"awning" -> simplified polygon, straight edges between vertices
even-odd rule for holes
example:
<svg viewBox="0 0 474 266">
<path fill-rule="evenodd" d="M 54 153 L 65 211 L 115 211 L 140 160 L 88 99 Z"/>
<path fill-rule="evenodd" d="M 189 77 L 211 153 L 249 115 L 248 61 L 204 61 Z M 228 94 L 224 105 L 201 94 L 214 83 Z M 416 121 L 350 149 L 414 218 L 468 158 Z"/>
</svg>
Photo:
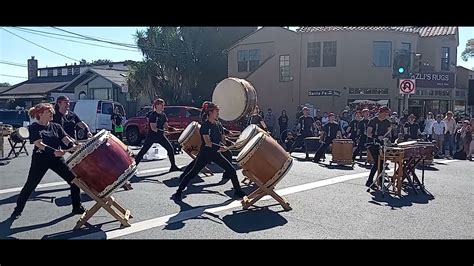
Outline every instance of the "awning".
<svg viewBox="0 0 474 266">
<path fill-rule="evenodd" d="M 39 94 L 23 95 L 19 94 L 21 95 L 0 95 L 0 99 L 40 99 L 47 98 L 50 96 Z"/>
<path fill-rule="evenodd" d="M 379 100 L 376 102 L 380 105 L 386 105 L 384 106 L 388 105 L 388 101 L 390 100 Z"/>
</svg>

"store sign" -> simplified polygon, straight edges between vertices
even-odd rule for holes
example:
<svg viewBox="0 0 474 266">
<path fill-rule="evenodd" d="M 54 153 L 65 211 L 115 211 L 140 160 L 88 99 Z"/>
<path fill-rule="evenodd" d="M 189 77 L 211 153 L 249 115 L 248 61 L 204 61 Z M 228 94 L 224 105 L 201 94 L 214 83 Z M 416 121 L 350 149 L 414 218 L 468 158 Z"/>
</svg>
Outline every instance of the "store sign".
<svg viewBox="0 0 474 266">
<path fill-rule="evenodd" d="M 308 91 L 308 96 L 341 96 L 341 92 L 336 90 L 316 90 L 312 91 Z"/>
<path fill-rule="evenodd" d="M 454 78 L 455 77 L 453 72 L 427 72 L 423 73 L 414 73 L 409 77 L 416 80 L 416 87 L 420 88 L 454 88 L 455 81 Z"/>
</svg>

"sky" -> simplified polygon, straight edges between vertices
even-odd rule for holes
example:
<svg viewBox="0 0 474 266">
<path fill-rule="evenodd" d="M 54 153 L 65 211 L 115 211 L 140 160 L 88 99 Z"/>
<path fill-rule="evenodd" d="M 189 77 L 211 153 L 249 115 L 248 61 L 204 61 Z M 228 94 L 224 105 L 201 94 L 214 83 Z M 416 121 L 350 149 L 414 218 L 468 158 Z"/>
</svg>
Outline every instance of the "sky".
<svg viewBox="0 0 474 266">
<path fill-rule="evenodd" d="M 72 64 L 77 60 L 85 59 L 89 62 L 93 60 L 102 59 L 109 59 L 116 62 L 117 61 L 132 60 L 139 61 L 143 58 L 138 49 L 114 45 L 106 43 L 55 35 L 51 35 L 51 33 L 82 38 L 81 37 L 59 30 L 61 29 L 91 37 L 99 38 L 104 40 L 134 45 L 135 41 L 134 36 L 138 30 L 143 30 L 147 27 L 59 27 L 55 28 L 51 27 L 22 27 L 18 28 L 10 27 L 0 27 L 0 83 L 7 82 L 13 85 L 26 80 L 27 74 L 27 70 L 26 66 L 27 60 L 33 56 L 38 60 L 38 67 L 55 66 L 61 66 L 67 64 Z M 474 37 L 474 27 L 459 27 L 458 64 L 469 69 L 474 69 L 474 57 L 465 62 L 459 57 L 466 46 L 467 40 Z M 59 55 L 40 47 L 36 46 L 35 44 L 42 46 L 61 54 Z M 4 63 L 10 63 L 19 64 L 25 66 L 16 66 Z M 13 33 L 25 39 L 22 39 L 10 33 L 12 33 Z M 89 45 L 77 42 L 85 42 L 93 45 Z M 94 45 L 101 45 L 106 47 L 92 46 Z M 298 27 L 289 27 L 294 30 Z M 67 40 L 55 39 L 57 38 L 62 38 Z"/>
</svg>

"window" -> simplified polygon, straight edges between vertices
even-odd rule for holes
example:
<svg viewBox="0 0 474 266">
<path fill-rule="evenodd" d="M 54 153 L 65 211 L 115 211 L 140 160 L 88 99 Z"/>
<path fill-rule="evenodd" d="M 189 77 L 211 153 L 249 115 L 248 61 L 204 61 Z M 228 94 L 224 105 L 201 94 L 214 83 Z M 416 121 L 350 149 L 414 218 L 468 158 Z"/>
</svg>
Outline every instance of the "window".
<svg viewBox="0 0 474 266">
<path fill-rule="evenodd" d="M 187 111 L 186 109 L 186 116 L 187 118 L 192 117 L 200 117 L 200 111 L 192 109 L 188 109 Z"/>
<path fill-rule="evenodd" d="M 95 88 L 90 90 L 92 90 L 92 99 L 106 100 L 110 100 L 111 99 L 111 95 L 110 90 L 109 88 Z"/>
<path fill-rule="evenodd" d="M 67 75 L 72 75 L 73 71 L 73 69 L 72 68 L 68 68 L 67 71 Z"/>
<path fill-rule="evenodd" d="M 326 41 L 324 42 L 323 43 L 323 67 L 335 67 L 336 65 L 337 45 L 336 41 Z"/>
<path fill-rule="evenodd" d="M 290 81 L 290 56 L 288 55 L 281 55 L 280 58 L 279 64 L 280 80 L 281 82 L 286 81 Z"/>
<path fill-rule="evenodd" d="M 47 72 L 48 70 L 47 75 L 48 76 L 53 76 L 53 69 L 48 69 Z"/>
<path fill-rule="evenodd" d="M 248 70 L 247 66 L 248 64 L 248 59 L 249 55 L 248 54 L 248 50 L 240 50 L 242 51 L 238 51 L 238 72 L 247 72 Z"/>
<path fill-rule="evenodd" d="M 320 67 L 321 55 L 321 42 L 309 42 L 308 44 L 307 67 Z"/>
<path fill-rule="evenodd" d="M 390 67 L 391 65 L 391 56 L 392 46 L 391 42 L 387 41 L 374 41 L 373 44 L 373 65 L 377 67 Z"/>
<path fill-rule="evenodd" d="M 110 115 L 113 114 L 113 107 L 112 103 L 107 102 L 103 102 L 101 108 L 101 112 L 102 114 L 106 114 Z"/>
<path fill-rule="evenodd" d="M 74 68 L 74 75 L 80 74 L 80 69 L 81 68 L 78 67 Z"/>
<path fill-rule="evenodd" d="M 260 60 L 260 56 L 259 49 L 252 49 L 254 50 L 249 50 L 249 71 L 251 72 L 255 70 L 256 70 L 259 65 Z"/>
<path fill-rule="evenodd" d="M 402 49 L 404 50 L 408 50 L 406 51 L 411 52 L 411 43 L 402 42 Z"/>
<path fill-rule="evenodd" d="M 181 115 L 181 109 L 179 108 L 165 108 L 164 111 L 168 118 L 173 118 L 177 117 Z"/>
<path fill-rule="evenodd" d="M 442 47 L 441 67 L 441 70 L 449 71 L 449 67 L 450 57 L 449 59 L 450 53 L 450 48 L 448 47 Z"/>
<path fill-rule="evenodd" d="M 62 69 L 57 69 L 57 76 L 62 76 Z"/>
</svg>

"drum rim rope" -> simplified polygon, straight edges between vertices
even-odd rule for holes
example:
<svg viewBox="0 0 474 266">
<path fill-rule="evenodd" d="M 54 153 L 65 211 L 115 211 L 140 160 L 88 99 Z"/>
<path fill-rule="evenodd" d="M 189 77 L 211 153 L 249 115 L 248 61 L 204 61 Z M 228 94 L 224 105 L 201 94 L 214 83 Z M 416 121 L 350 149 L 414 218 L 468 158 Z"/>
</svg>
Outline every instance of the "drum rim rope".
<svg viewBox="0 0 474 266">
<path fill-rule="evenodd" d="M 252 156 L 258 149 L 262 144 L 264 139 L 266 138 L 265 134 L 264 134 L 261 132 L 260 132 L 252 138 L 245 146 L 246 146 L 251 142 L 253 138 L 258 138 L 258 139 L 248 150 L 248 151 L 240 156 L 240 152 L 236 159 L 240 167 L 241 167 L 249 161 Z M 241 154 L 243 151 L 242 149 Z"/>
<path fill-rule="evenodd" d="M 67 160 L 66 162 L 70 168 L 72 168 L 78 164 L 86 157 L 94 151 L 108 139 L 108 131 L 107 131 L 103 129 L 93 137 L 83 144 L 82 147 L 71 155 Z"/>
<path fill-rule="evenodd" d="M 290 156 L 283 165 L 272 178 L 270 178 L 265 185 L 268 187 L 271 186 L 280 180 L 288 173 L 291 168 L 293 164 L 293 160 Z"/>
<path fill-rule="evenodd" d="M 134 161 L 117 179 L 116 181 L 106 187 L 102 192 L 98 193 L 98 197 L 102 198 L 107 196 L 114 192 L 116 188 L 120 187 L 134 175 L 135 175 L 138 169 Z"/>
<path fill-rule="evenodd" d="M 178 139 L 178 143 L 181 144 L 186 143 L 192 135 L 193 130 L 189 130 L 189 132 L 187 134 L 183 136 L 184 131 L 183 131 Z M 192 121 L 187 127 L 191 126 L 194 127 L 198 127 L 199 123 L 195 121 Z M 182 141 L 180 141 L 180 140 L 183 135 Z"/>
</svg>

